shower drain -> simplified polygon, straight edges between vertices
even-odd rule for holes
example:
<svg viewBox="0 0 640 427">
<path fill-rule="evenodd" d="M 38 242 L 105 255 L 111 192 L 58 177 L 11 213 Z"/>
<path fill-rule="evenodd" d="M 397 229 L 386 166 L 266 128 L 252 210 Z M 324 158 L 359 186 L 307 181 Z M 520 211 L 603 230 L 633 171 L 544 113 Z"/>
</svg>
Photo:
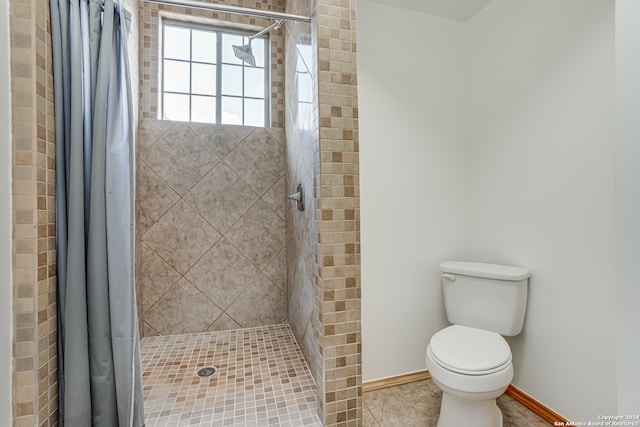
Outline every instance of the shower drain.
<svg viewBox="0 0 640 427">
<path fill-rule="evenodd" d="M 214 367 L 205 367 L 198 370 L 197 375 L 200 377 L 207 377 L 212 375 L 218 370 Z"/>
</svg>

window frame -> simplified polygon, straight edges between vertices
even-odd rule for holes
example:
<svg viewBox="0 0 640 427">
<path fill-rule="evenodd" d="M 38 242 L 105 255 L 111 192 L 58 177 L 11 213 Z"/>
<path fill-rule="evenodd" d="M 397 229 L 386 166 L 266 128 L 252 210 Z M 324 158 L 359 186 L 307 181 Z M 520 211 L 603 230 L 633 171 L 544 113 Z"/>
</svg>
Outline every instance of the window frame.
<svg viewBox="0 0 640 427">
<path fill-rule="evenodd" d="M 191 22 L 162 17 L 160 21 L 161 40 L 158 64 L 160 77 L 159 82 L 159 98 L 160 107 L 159 120 L 170 120 L 164 118 L 165 93 L 189 96 L 189 118 L 188 122 L 192 122 L 192 109 L 191 100 L 193 95 L 215 98 L 215 122 L 210 124 L 231 124 L 222 122 L 222 97 L 240 99 L 242 103 L 242 126 L 252 126 L 245 124 L 245 99 L 254 100 L 259 100 L 263 99 L 244 95 L 245 91 L 245 68 L 264 68 L 264 127 L 267 128 L 271 127 L 271 54 L 270 37 L 268 33 L 257 38 L 264 40 L 264 67 L 251 67 L 244 62 L 237 64 L 222 62 L 222 34 L 237 35 L 247 37 L 257 34 L 257 32 L 196 22 Z M 189 92 L 165 91 L 165 28 L 168 26 L 188 29 L 190 41 L 189 60 L 166 58 L 171 61 L 189 63 Z M 216 33 L 216 64 L 208 63 L 192 60 L 193 50 L 193 30 L 207 31 Z M 216 70 L 215 95 L 205 95 L 192 92 L 192 64 L 199 64 L 215 66 Z M 242 66 L 242 95 L 222 95 L 222 65 Z"/>
</svg>

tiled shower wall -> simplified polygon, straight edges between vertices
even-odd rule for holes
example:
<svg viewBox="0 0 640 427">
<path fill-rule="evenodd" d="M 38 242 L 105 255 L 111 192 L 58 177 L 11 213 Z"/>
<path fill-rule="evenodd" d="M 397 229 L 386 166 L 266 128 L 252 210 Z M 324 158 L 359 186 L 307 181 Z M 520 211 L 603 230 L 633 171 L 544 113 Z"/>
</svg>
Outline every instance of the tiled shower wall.
<svg viewBox="0 0 640 427">
<path fill-rule="evenodd" d="M 13 155 L 12 186 L 13 220 L 13 311 L 14 319 L 13 368 L 13 404 L 14 426 L 57 426 L 57 343 L 55 241 L 55 163 L 53 91 L 49 4 L 48 0 L 25 1 L 11 0 L 10 5 L 11 76 Z"/>
<path fill-rule="evenodd" d="M 302 215 L 296 212 L 287 217 L 288 251 L 289 321 L 318 385 L 320 416 L 326 426 L 358 426 L 361 422 L 362 410 L 360 307 L 360 242 L 358 124 L 356 64 L 356 21 L 355 0 L 319 0 L 308 3 L 302 0 L 288 0 L 287 12 L 314 16 L 310 28 L 300 24 L 288 24 L 286 38 L 286 80 L 287 180 L 290 187 L 301 181 L 313 191 L 309 198 L 313 212 Z"/>
<path fill-rule="evenodd" d="M 285 34 L 285 116 L 287 147 L 286 187 L 288 192 L 294 192 L 298 184 L 302 183 L 305 194 L 305 210 L 289 209 L 286 216 L 287 236 L 287 279 L 289 324 L 318 386 L 322 383 L 322 363 L 318 338 L 314 332 L 319 329 L 318 309 L 316 305 L 319 293 L 316 263 L 317 242 L 315 209 L 318 192 L 316 177 L 319 173 L 319 144 L 317 100 L 317 56 L 312 41 L 311 24 L 287 22 Z M 310 16 L 313 9 L 308 1 L 296 0 L 287 2 L 287 13 Z"/>
<path fill-rule="evenodd" d="M 139 209 L 138 233 L 142 236 L 139 249 L 138 284 L 142 289 L 143 328 L 145 336 L 214 331 L 275 324 L 286 320 L 286 305 L 284 217 L 284 135 L 281 129 L 144 120 L 140 129 L 137 196 Z"/>
<path fill-rule="evenodd" d="M 58 425 L 56 258 L 55 245 L 55 125 L 53 97 L 53 80 L 49 0 L 28 1 L 12 0 L 10 4 L 12 127 L 12 145 L 13 159 L 12 182 L 13 224 L 13 310 L 14 314 L 13 371 L 13 404 L 14 426 L 26 427 L 39 426 L 46 427 Z M 137 0 L 130 0 L 124 4 L 132 13 L 129 48 L 132 73 L 137 73 Z M 134 95 L 138 91 L 134 83 Z"/>
<path fill-rule="evenodd" d="M 140 84 L 142 124 L 138 149 L 138 240 L 137 279 L 141 291 L 143 335 L 169 334 L 230 329 L 276 323 L 286 320 L 286 303 L 284 221 L 284 54 L 282 30 L 271 32 L 271 129 L 204 124 L 170 123 L 158 120 L 158 84 L 159 24 L 162 17 L 228 27 L 255 30 L 269 26 L 273 20 L 142 2 L 140 8 L 142 29 L 140 38 L 141 50 Z M 211 2 L 282 12 L 284 0 L 227 0 Z M 187 237 L 189 250 L 178 255 L 180 246 L 163 234 L 170 221 L 182 217 L 179 221 L 192 221 L 193 229 L 177 224 L 173 236 Z M 175 134 L 188 148 L 170 140 Z M 151 149 L 150 144 L 163 135 L 167 136 Z M 175 171 L 175 176 L 167 176 L 167 170 Z M 197 250 L 192 237 L 200 242 Z M 164 165 L 159 157 L 166 156 Z"/>
<path fill-rule="evenodd" d="M 318 0 L 316 12 L 317 25 L 318 85 L 320 152 L 319 202 L 316 206 L 316 216 L 320 219 L 318 260 L 320 267 L 319 275 L 322 285 L 320 299 L 322 330 L 318 332 L 322 337 L 321 351 L 323 355 L 324 389 L 320 398 L 325 425 L 339 425 L 356 426 L 360 424 L 362 415 L 360 276 L 360 230 L 359 163 L 356 50 L 356 0 Z"/>
</svg>

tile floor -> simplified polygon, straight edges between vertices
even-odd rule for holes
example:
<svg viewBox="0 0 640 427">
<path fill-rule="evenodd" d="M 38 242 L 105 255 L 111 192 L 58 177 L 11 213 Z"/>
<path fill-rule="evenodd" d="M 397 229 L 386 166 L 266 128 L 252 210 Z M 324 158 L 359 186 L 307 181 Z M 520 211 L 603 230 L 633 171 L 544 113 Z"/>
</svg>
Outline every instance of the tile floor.
<svg viewBox="0 0 640 427">
<path fill-rule="evenodd" d="M 143 338 L 141 345 L 146 427 L 210 426 L 322 426 L 317 414 L 316 387 L 288 324 L 228 331 Z M 431 379 L 364 393 L 363 427 L 431 427 L 436 425 L 440 407 L 441 392 Z M 541 427 L 549 425 L 508 396 L 502 395 L 497 402 L 504 415 L 504 427 Z M 198 377 L 197 370 L 212 365 L 219 370 L 210 377 Z"/>
<path fill-rule="evenodd" d="M 363 409 L 364 427 L 397 427 L 436 426 L 440 408 L 441 392 L 431 379 L 364 393 L 363 398 L 364 405 Z M 504 420 L 504 427 L 549 427 L 547 423 L 507 395 L 503 395 L 498 400 L 498 405 L 503 412 Z"/>
<path fill-rule="evenodd" d="M 141 345 L 146 427 L 197 426 L 307 426 L 322 427 L 317 414 L 316 392 L 314 382 L 288 325 L 278 325 L 219 332 L 153 337 L 143 338 Z M 214 366 L 219 370 L 210 377 L 199 378 L 196 373 L 201 367 Z"/>
</svg>

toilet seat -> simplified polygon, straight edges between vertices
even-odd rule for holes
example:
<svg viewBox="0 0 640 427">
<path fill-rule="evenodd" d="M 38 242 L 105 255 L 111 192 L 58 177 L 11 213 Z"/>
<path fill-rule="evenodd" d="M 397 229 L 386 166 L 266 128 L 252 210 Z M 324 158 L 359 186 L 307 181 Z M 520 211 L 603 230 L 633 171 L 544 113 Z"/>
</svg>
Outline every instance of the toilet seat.
<svg viewBox="0 0 640 427">
<path fill-rule="evenodd" d="M 509 346 L 502 336 L 494 332 L 458 325 L 453 325 L 438 332 L 432 337 L 428 351 L 435 362 L 446 370 L 460 374 L 475 376 L 487 375 L 501 371 L 510 366 L 512 358 Z"/>
</svg>

